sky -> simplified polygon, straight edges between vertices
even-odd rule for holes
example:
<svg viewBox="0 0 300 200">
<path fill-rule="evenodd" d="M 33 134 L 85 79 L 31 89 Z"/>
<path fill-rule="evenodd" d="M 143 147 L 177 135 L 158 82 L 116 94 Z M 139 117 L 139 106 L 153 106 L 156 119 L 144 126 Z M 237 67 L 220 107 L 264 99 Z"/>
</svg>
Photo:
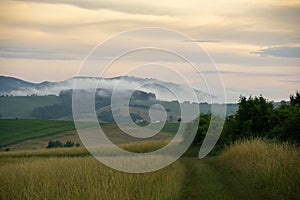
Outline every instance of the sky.
<svg viewBox="0 0 300 200">
<path fill-rule="evenodd" d="M 17 77 L 27 81 L 35 82 L 50 81 L 61 81 L 77 75 L 84 59 L 95 46 L 117 35 L 121 32 L 144 27 L 158 27 L 175 30 L 192 38 L 181 42 L 197 44 L 207 51 L 218 69 L 226 90 L 228 102 L 234 102 L 238 100 L 239 95 L 262 95 L 271 100 L 279 101 L 283 99 L 288 99 L 289 95 L 300 89 L 300 1 L 257 1 L 240 0 L 224 1 L 204 1 L 192 0 L 186 1 L 172 0 L 158 1 L 160 0 L 146 1 L 131 0 L 127 1 L 89 0 L 1 0 L 0 5 L 0 75 Z M 149 58 L 142 57 L 148 55 L 144 54 L 135 59 L 124 59 L 121 66 L 117 66 L 104 76 L 110 77 L 122 75 L 121 67 L 141 65 L 141 60 L 145 63 L 149 62 Z M 183 67 L 178 67 L 180 72 L 196 85 L 197 79 L 193 72 Z M 164 81 L 174 81 L 168 72 L 161 71 L 153 67 L 158 77 L 153 76 Z M 130 46 L 130 41 L 124 41 L 117 45 L 111 46 L 108 52 L 114 52 L 123 45 Z M 208 76 L 215 74 L 215 70 L 203 70 L 202 73 Z M 146 76 L 151 73 L 140 70 L 134 76 Z M 157 36 L 157 40 L 168 41 L 168 36 Z M 145 40 L 152 35 L 146 35 L 142 38 Z M 97 76 L 97 74 L 86 74 L 92 76 Z"/>
</svg>

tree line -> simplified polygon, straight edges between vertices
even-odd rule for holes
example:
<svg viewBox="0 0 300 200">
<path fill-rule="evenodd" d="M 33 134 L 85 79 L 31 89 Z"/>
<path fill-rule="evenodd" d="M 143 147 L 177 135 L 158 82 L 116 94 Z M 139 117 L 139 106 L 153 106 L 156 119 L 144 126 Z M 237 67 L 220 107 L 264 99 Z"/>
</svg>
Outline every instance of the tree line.
<svg viewBox="0 0 300 200">
<path fill-rule="evenodd" d="M 72 141 L 68 141 L 65 143 L 64 144 L 58 140 L 51 140 L 47 143 L 49 144 L 45 147 L 48 148 L 53 148 L 68 147 L 79 147 L 80 145 L 80 143 L 75 143 Z"/>
<path fill-rule="evenodd" d="M 226 118 L 225 121 L 221 136 L 217 144 L 222 146 L 233 143 L 238 140 L 257 138 L 255 137 L 265 138 L 277 141 L 300 144 L 300 94 L 297 90 L 295 95 L 290 95 L 290 102 L 282 102 L 281 105 L 275 108 L 272 102 L 261 96 L 250 97 L 240 96 L 238 104 L 239 107 L 237 113 Z M 201 114 L 199 121 L 197 134 L 193 142 L 194 145 L 198 145 L 202 144 L 209 126 L 211 117 L 211 114 Z"/>
</svg>

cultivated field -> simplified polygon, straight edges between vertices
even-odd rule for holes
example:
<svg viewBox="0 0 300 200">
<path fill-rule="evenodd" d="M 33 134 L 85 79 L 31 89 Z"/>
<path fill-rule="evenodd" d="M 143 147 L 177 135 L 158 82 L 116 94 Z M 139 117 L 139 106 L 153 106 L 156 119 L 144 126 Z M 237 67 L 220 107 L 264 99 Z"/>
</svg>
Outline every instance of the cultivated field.
<svg viewBox="0 0 300 200">
<path fill-rule="evenodd" d="M 78 143 L 82 145 L 81 141 L 75 129 L 74 121 L 54 120 L 47 120 L 25 119 L 0 119 L 0 148 L 4 149 L 8 148 L 11 150 L 20 150 L 41 149 L 45 148 L 50 140 L 58 140 L 62 142 L 71 141 Z M 138 139 L 131 137 L 120 130 L 116 124 L 100 123 L 101 127 L 107 136 L 110 140 L 117 144 L 122 144 L 130 142 L 139 141 Z M 174 134 L 176 134 L 179 124 L 180 123 L 166 123 L 161 132 L 149 139 L 152 140 L 164 140 L 172 138 Z"/>
<path fill-rule="evenodd" d="M 70 121 L 47 120 L 20 119 L 0 119 L 0 147 L 5 146 L 30 139 L 41 137 L 53 134 L 71 130 L 75 130 L 74 122 Z"/>
</svg>

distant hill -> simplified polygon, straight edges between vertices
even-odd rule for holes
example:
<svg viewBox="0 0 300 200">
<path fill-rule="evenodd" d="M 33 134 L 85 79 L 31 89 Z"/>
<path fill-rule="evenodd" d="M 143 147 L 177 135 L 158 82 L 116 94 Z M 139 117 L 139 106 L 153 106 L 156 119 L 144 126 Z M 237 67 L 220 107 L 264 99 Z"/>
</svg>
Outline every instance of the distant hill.
<svg viewBox="0 0 300 200">
<path fill-rule="evenodd" d="M 102 89 L 112 91 L 115 87 L 118 88 L 118 91 L 135 90 L 138 88 L 138 90 L 143 92 L 155 94 L 157 99 L 167 101 L 177 100 L 178 97 L 182 101 L 194 101 L 203 102 L 207 101 L 211 98 L 216 98 L 215 96 L 211 96 L 207 93 L 196 89 L 193 89 L 198 99 L 198 101 L 191 93 L 191 88 L 184 85 L 181 85 L 169 82 L 166 82 L 154 79 L 132 77 L 124 76 L 109 78 L 85 77 L 74 77 L 63 81 L 57 82 L 50 82 L 34 83 L 28 82 L 18 79 L 11 77 L 0 76 L 0 95 L 18 96 L 39 95 L 37 96 L 48 95 L 54 95 L 59 96 L 60 91 L 73 89 L 74 83 L 80 86 L 76 89 L 88 89 L 97 87 L 98 89 Z M 176 93 L 177 97 L 173 94 Z"/>
<path fill-rule="evenodd" d="M 72 120 L 72 89 L 75 81 L 81 86 L 78 90 L 84 92 L 86 89 L 94 87 L 99 83 L 96 92 L 95 107 L 99 121 L 110 122 L 114 122 L 111 110 L 111 97 L 113 89 L 117 86 L 119 91 L 118 96 L 121 98 L 134 90 L 130 103 L 130 110 L 131 116 L 134 121 L 144 120 L 149 122 L 149 108 L 155 104 L 160 104 L 164 106 L 167 112 L 167 121 L 177 121 L 180 117 L 180 103 L 185 104 L 189 104 L 191 99 L 187 87 L 169 82 L 163 82 L 158 80 L 124 76 L 111 78 L 79 77 L 75 77 L 59 82 L 51 82 L 33 83 L 24 81 L 16 78 L 10 77 L 0 76 L 0 116 L 3 118 L 25 118 L 48 119 L 59 119 Z M 206 102 L 199 103 L 200 113 L 211 113 L 211 105 Z M 238 104 L 227 104 L 227 115 L 234 115 L 238 108 Z M 186 101 L 182 102 L 174 101 L 174 96 L 166 87 L 176 91 L 180 99 Z M 209 95 L 198 90 L 194 90 L 200 99 L 204 101 Z M 222 105 L 215 104 L 217 110 Z"/>
<path fill-rule="evenodd" d="M 0 94 L 4 95 L 5 94 L 10 94 L 12 91 L 16 91 L 20 89 L 21 88 L 28 88 L 33 87 L 36 85 L 33 83 L 24 81 L 20 79 L 14 78 L 12 77 L 0 76 Z"/>
</svg>

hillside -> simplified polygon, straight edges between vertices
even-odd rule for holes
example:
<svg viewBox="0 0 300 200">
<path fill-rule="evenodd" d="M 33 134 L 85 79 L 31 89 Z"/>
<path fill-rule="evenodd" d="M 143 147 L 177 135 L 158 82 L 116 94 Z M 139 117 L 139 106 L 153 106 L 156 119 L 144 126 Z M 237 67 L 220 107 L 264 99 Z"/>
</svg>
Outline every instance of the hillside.
<svg viewBox="0 0 300 200">
<path fill-rule="evenodd" d="M 4 96 L 0 97 L 0 113 L 2 118 L 26 118 L 49 119 L 61 119 L 70 120 L 72 119 L 71 100 L 71 96 L 66 98 L 63 96 L 48 95 L 50 96 Z M 178 102 L 174 101 L 146 100 L 148 101 L 135 99 L 136 100 L 132 100 L 130 105 L 132 113 L 136 114 L 141 115 L 142 118 L 147 119 L 148 115 L 148 111 L 151 105 L 156 104 L 160 104 L 165 107 L 168 113 L 168 117 L 172 115 L 174 122 L 178 119 L 180 115 L 180 108 Z M 100 98 L 96 103 L 97 114 L 110 111 L 110 98 Z M 238 108 L 238 104 L 227 104 L 227 115 L 234 115 Z M 206 103 L 200 103 L 199 108 L 202 113 L 209 113 L 211 109 L 211 105 Z"/>
<path fill-rule="evenodd" d="M 38 107 L 42 107 L 59 103 L 61 102 L 58 96 L 51 95 L 49 96 L 18 96 L 0 97 L 0 113 L 2 118 L 17 118 L 15 117 L 22 118 L 32 118 L 31 113 L 34 109 Z"/>
</svg>

